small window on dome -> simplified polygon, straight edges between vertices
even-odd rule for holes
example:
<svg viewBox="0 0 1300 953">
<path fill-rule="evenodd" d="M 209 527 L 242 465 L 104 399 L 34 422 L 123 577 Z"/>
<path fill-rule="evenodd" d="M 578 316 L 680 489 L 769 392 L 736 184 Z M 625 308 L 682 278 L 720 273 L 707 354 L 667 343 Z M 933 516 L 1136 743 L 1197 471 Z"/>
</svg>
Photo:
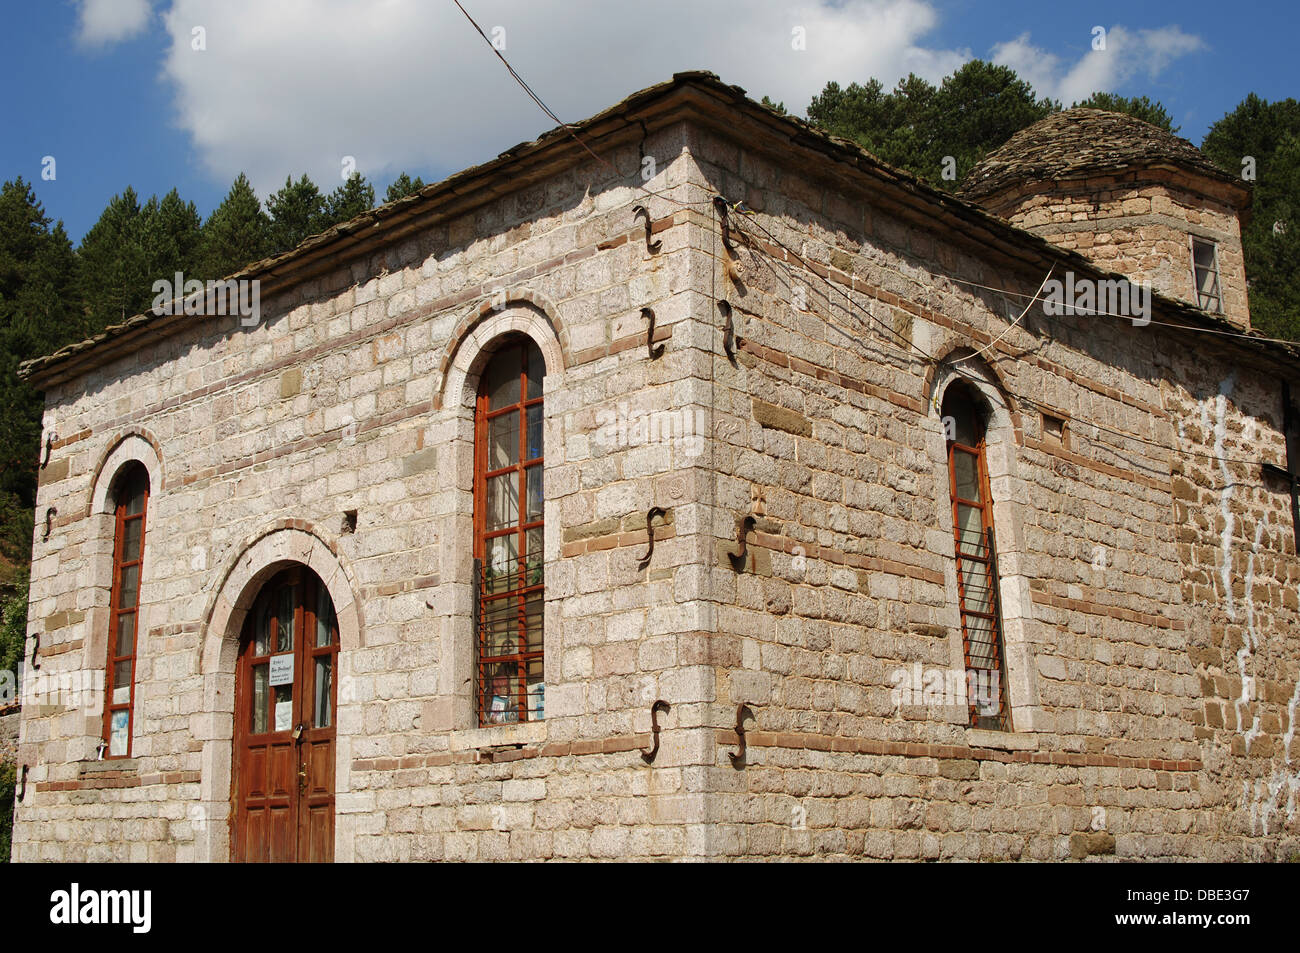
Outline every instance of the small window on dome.
<svg viewBox="0 0 1300 953">
<path fill-rule="evenodd" d="M 1193 274 L 1198 306 L 1204 310 L 1218 313 L 1222 310 L 1219 283 L 1219 273 L 1216 244 L 1208 240 L 1191 237 Z"/>
</svg>

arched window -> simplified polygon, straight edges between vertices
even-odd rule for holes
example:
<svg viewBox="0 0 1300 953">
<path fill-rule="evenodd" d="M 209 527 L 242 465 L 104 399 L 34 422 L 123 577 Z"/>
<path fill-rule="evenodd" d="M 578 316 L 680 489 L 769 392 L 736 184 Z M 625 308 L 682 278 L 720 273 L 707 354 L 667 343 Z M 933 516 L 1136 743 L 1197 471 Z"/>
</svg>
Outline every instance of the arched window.
<svg viewBox="0 0 1300 953">
<path fill-rule="evenodd" d="M 474 504 L 474 541 L 477 630 L 477 708 L 480 725 L 542 719 L 544 712 L 543 636 L 544 571 L 543 538 L 543 377 L 546 369 L 540 350 L 529 338 L 512 338 L 494 354 L 482 375 L 476 406 Z"/>
<path fill-rule="evenodd" d="M 107 687 L 104 717 L 104 734 L 107 758 L 130 757 L 133 732 L 134 696 L 141 570 L 143 564 L 149 483 L 148 474 L 143 464 L 132 463 L 116 478 L 113 490 L 115 527 L 107 668 Z"/>
<path fill-rule="evenodd" d="M 946 389 L 941 412 L 945 427 L 954 529 L 958 592 L 971 726 L 1010 730 L 1010 711 L 1007 701 L 1005 654 L 998 590 L 998 574 L 985 444 L 986 426 L 979 399 L 968 385 L 958 382 Z"/>
</svg>

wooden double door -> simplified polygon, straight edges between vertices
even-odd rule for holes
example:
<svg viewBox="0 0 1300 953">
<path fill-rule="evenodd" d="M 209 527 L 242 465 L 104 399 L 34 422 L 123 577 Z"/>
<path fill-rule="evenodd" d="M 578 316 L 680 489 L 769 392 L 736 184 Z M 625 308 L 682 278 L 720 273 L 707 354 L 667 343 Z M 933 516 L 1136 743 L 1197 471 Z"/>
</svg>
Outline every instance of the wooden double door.
<svg viewBox="0 0 1300 953">
<path fill-rule="evenodd" d="M 281 572 L 263 586 L 246 620 L 240 646 L 236 683 L 232 858 L 237 862 L 332 862 L 334 837 L 338 625 L 327 588 L 313 572 L 302 565 Z"/>
</svg>

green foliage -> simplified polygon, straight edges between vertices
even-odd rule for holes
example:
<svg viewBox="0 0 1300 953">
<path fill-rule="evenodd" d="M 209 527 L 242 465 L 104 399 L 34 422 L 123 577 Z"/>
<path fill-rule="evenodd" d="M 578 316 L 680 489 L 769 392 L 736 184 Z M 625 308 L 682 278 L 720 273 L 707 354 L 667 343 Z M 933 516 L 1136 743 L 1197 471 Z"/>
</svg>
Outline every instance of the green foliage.
<svg viewBox="0 0 1300 953">
<path fill-rule="evenodd" d="M 772 110 L 780 115 L 786 115 L 787 111 L 783 102 L 775 102 L 766 96 L 762 96 L 761 105 Z"/>
<path fill-rule="evenodd" d="M 1270 103 L 1251 93 L 1234 111 L 1213 124 L 1201 146 L 1203 153 L 1232 175 L 1243 175 L 1253 158 L 1254 176 L 1251 217 L 1242 234 L 1252 326 L 1265 335 L 1300 340 L 1300 103 L 1291 98 Z"/>
<path fill-rule="evenodd" d="M 25 566 L 15 571 L 12 579 L 0 587 L 0 671 L 8 671 L 16 673 L 25 656 L 29 587 L 29 569 Z"/>
<path fill-rule="evenodd" d="M 15 566 L 25 567 L 30 557 L 34 516 L 37 460 L 43 406 L 38 394 L 16 374 L 20 362 L 53 351 L 67 342 L 84 337 L 87 329 L 79 317 L 73 299 L 77 262 L 61 222 L 51 226 L 30 185 L 20 178 L 0 185 L 0 416 L 4 417 L 0 432 L 0 585 Z"/>
<path fill-rule="evenodd" d="M 183 202 L 174 188 L 160 201 L 155 195 L 142 206 L 130 186 L 120 195 L 114 196 L 96 224 L 87 232 L 78 250 L 80 289 L 87 332 L 92 333 L 146 311 L 153 299 L 152 283 L 159 278 L 171 279 L 177 271 L 188 277 L 199 277 L 201 222 L 193 202 Z"/>
<path fill-rule="evenodd" d="M 200 276 L 203 280 L 225 277 L 270 254 L 270 221 L 246 176 L 241 172 L 234 181 L 225 199 L 211 214 L 203 228 L 200 258 L 201 262 Z"/>
<path fill-rule="evenodd" d="M 358 173 L 353 172 L 342 185 L 337 188 L 325 199 L 320 230 L 324 230 L 370 210 L 375 207 L 375 194 L 373 186 Z"/>
<path fill-rule="evenodd" d="M 296 183 L 288 176 L 284 187 L 267 198 L 266 206 L 270 219 L 270 239 L 271 253 L 276 254 L 291 250 L 308 237 L 323 231 L 326 211 L 325 199 L 313 181 L 304 173 Z"/>
<path fill-rule="evenodd" d="M 1131 98 L 1105 92 L 1094 92 L 1090 97 L 1073 105 L 1077 107 L 1085 107 L 1127 114 L 1163 129 L 1175 135 L 1179 128 L 1172 125 L 1172 118 L 1163 105 L 1157 101 L 1152 101 L 1145 95 Z"/>
<path fill-rule="evenodd" d="M 391 202 L 416 192 L 425 187 L 423 180 L 418 176 L 412 180 L 406 172 L 402 172 L 388 187 L 385 196 L 385 203 Z"/>
<path fill-rule="evenodd" d="M 1061 108 L 1055 101 L 1037 96 L 1031 86 L 1008 68 L 972 59 L 936 86 L 912 73 L 889 92 L 874 78 L 864 85 L 853 83 L 845 90 L 832 81 L 811 101 L 807 113 L 809 121 L 838 136 L 856 141 L 886 163 L 903 168 L 939 187 L 951 190 L 981 158 L 1020 129 Z"/>
</svg>

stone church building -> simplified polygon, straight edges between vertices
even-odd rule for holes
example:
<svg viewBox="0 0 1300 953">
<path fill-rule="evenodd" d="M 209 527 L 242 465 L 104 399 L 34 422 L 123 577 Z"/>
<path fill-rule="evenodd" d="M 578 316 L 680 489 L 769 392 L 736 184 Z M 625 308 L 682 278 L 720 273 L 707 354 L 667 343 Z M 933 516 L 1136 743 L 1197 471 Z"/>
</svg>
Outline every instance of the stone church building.
<svg viewBox="0 0 1300 953">
<path fill-rule="evenodd" d="M 1300 595 L 1295 478 L 1300 469 L 1300 349 L 1251 334 L 1240 234 L 1250 187 L 1209 164 L 1190 144 L 1128 117 L 1074 108 L 1037 123 L 986 158 L 954 197 L 759 104 L 707 73 L 688 73 L 331 230 L 233 277 L 260 283 L 257 315 L 157 309 L 23 368 L 46 397 L 14 835 L 15 859 L 95 861 L 626 859 L 1285 859 L 1300 853 Z"/>
</svg>

